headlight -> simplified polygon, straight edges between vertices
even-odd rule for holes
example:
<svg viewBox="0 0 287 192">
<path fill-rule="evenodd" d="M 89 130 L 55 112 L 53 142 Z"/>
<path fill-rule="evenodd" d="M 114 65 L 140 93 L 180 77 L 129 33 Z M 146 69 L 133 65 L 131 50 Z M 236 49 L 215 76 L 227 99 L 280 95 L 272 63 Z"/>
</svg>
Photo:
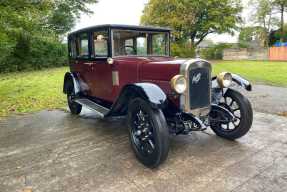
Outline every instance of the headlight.
<svg viewBox="0 0 287 192">
<path fill-rule="evenodd" d="M 217 81 L 219 85 L 221 88 L 225 88 L 229 87 L 232 83 L 232 77 L 231 73 L 227 72 L 224 72 L 220 73 L 217 77 Z"/>
<path fill-rule="evenodd" d="M 171 86 L 173 90 L 179 94 L 180 94 L 184 93 L 187 87 L 187 83 L 185 77 L 182 75 L 178 75 L 174 76 L 171 80 Z"/>
</svg>

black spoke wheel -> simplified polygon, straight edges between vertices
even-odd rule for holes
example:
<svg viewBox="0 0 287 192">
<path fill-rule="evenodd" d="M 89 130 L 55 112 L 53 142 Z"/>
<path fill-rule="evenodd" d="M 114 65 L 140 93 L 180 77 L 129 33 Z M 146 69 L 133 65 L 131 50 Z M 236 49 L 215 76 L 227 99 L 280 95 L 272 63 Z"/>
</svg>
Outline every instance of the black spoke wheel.
<svg viewBox="0 0 287 192">
<path fill-rule="evenodd" d="M 218 121 L 214 121 L 210 124 L 212 129 L 217 135 L 227 139 L 234 140 L 239 138 L 245 135 L 250 129 L 252 125 L 253 118 L 253 114 L 252 107 L 250 103 L 246 97 L 245 97 L 240 93 L 234 90 L 230 89 L 224 94 L 224 96 L 222 100 L 219 104 L 220 105 L 228 110 L 234 115 L 235 119 L 231 121 L 227 121 L 222 119 L 227 119 L 218 115 Z"/>
<path fill-rule="evenodd" d="M 136 98 L 130 102 L 129 107 L 128 115 L 129 133 L 131 145 L 134 152 L 139 161 L 148 167 L 153 168 L 157 167 L 167 158 L 169 146 L 169 134 L 168 129 L 165 118 L 161 110 L 151 108 L 147 102 L 140 98 Z"/>
<path fill-rule="evenodd" d="M 69 107 L 71 113 L 76 115 L 80 114 L 81 110 L 82 110 L 82 106 L 79 104 L 75 102 L 74 101 L 75 96 L 74 93 L 73 86 L 70 86 L 68 90 L 69 90 L 67 96 L 68 107 Z"/>
</svg>

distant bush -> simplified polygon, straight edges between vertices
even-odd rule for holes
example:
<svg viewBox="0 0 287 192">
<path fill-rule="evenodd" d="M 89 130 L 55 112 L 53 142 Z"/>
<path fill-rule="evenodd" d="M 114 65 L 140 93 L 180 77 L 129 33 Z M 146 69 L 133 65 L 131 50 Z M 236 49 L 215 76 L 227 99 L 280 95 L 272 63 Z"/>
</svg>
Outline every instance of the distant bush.
<svg viewBox="0 0 287 192">
<path fill-rule="evenodd" d="M 67 64 L 67 48 L 65 44 L 63 44 L 57 40 L 49 38 L 31 36 L 30 34 L 21 32 L 15 35 L 15 40 L 10 42 L 7 41 L 0 45 L 0 49 L 1 53 L 0 60 L 0 73 L 7 72 L 11 72 L 27 70 L 36 70 L 44 68 L 53 67 L 63 66 Z"/>
<path fill-rule="evenodd" d="M 229 48 L 230 48 L 233 46 L 230 44 L 221 43 L 221 44 L 214 45 L 213 47 L 202 49 L 200 52 L 200 56 L 205 59 L 212 60 L 219 60 L 223 59 L 223 53 L 224 49 Z"/>
<path fill-rule="evenodd" d="M 287 25 L 285 25 L 284 28 L 283 34 L 281 30 L 281 29 L 274 31 L 271 32 L 269 38 L 269 46 L 273 46 L 275 43 L 282 42 L 287 42 Z"/>
<path fill-rule="evenodd" d="M 195 49 L 192 47 L 187 43 L 182 43 L 174 42 L 172 43 L 171 44 L 171 55 L 174 56 L 186 58 L 194 57 L 195 55 Z"/>
<path fill-rule="evenodd" d="M 63 45 L 61 41 L 61 37 L 71 30 L 72 30 L 78 17 L 83 13 L 94 13 L 89 9 L 89 5 L 97 4 L 97 0 L 15 0 L 0 0 L 0 73 L 6 72 L 39 69 L 49 67 L 55 67 L 65 65 L 67 56 L 66 45 Z"/>
<path fill-rule="evenodd" d="M 247 27 L 241 28 L 241 29 L 238 40 L 238 44 L 240 48 L 246 48 L 263 47 L 267 47 L 268 45 L 268 33 L 264 27 L 257 26 L 253 26 L 251 27 Z"/>
</svg>

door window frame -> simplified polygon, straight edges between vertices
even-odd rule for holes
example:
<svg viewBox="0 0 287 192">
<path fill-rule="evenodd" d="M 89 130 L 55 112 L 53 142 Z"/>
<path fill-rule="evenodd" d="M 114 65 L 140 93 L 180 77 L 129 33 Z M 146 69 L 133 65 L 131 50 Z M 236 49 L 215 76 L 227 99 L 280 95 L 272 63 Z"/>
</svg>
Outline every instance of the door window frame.
<svg viewBox="0 0 287 192">
<path fill-rule="evenodd" d="M 88 31 L 80 33 L 75 36 L 76 42 L 76 58 L 82 60 L 89 60 L 91 57 L 91 48 L 90 37 L 90 33 L 91 32 Z M 83 55 L 81 56 L 79 52 L 80 52 L 80 46 L 81 36 L 83 35 L 86 34 L 88 39 L 88 55 Z"/>
<path fill-rule="evenodd" d="M 102 29 L 91 30 L 90 33 L 90 39 L 91 51 L 90 55 L 92 60 L 97 60 L 108 59 L 106 58 L 110 57 L 110 30 L 106 28 L 104 28 Z M 96 57 L 95 55 L 94 38 L 94 33 L 98 33 L 96 32 L 106 32 L 107 34 L 107 56 L 101 57 Z"/>
<path fill-rule="evenodd" d="M 171 33 L 168 31 L 160 31 L 144 30 L 130 29 L 114 28 L 110 28 L 110 42 L 112 43 L 109 43 L 111 56 L 113 57 L 115 56 L 114 51 L 114 46 L 113 35 L 114 31 L 127 31 L 136 32 L 134 31 L 141 33 L 151 33 L 146 37 L 147 39 L 147 55 L 137 55 L 135 56 L 149 57 L 147 56 L 164 57 L 170 57 L 171 53 Z M 152 33 L 166 33 L 166 37 L 165 35 L 167 46 L 166 44 L 165 49 L 166 55 L 149 55 L 150 51 L 152 54 L 152 39 L 150 34 L 154 34 Z"/>
<path fill-rule="evenodd" d="M 77 44 L 76 37 L 74 36 L 70 36 L 68 39 L 68 48 L 69 58 L 74 59 L 78 58 L 77 57 Z"/>
</svg>

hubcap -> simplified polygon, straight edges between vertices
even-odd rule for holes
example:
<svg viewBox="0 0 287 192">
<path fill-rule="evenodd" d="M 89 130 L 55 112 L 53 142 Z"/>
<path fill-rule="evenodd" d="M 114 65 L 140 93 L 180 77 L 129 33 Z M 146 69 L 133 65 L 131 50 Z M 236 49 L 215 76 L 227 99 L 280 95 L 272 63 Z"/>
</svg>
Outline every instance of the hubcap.
<svg viewBox="0 0 287 192">
<path fill-rule="evenodd" d="M 221 123 L 221 128 L 226 131 L 232 131 L 236 129 L 239 125 L 241 120 L 241 113 L 240 108 L 236 101 L 230 97 L 224 97 L 224 101 L 223 101 L 219 104 L 227 109 L 234 115 L 235 119 L 232 121 L 224 123 Z"/>
<path fill-rule="evenodd" d="M 152 125 L 150 121 L 150 118 L 143 110 L 139 109 L 133 116 L 132 121 L 133 119 L 132 132 L 132 136 L 133 142 L 136 146 L 139 151 L 144 155 L 147 156 L 153 153 L 155 149 L 154 138 L 153 129 Z"/>
</svg>

